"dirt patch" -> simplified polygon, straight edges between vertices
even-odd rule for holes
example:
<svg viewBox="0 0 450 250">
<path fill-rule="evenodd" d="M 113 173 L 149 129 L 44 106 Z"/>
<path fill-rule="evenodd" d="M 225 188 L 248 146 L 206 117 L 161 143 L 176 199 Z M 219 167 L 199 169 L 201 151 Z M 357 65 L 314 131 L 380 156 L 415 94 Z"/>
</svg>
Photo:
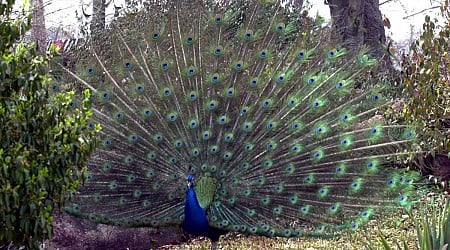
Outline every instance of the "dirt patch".
<svg viewBox="0 0 450 250">
<path fill-rule="evenodd" d="M 119 249 L 140 250 L 157 249 L 169 245 L 178 245 L 187 240 L 179 228 L 161 228 L 157 229 L 151 228 L 126 228 L 93 223 L 94 222 L 78 218 L 59 212 L 54 213 L 55 219 L 53 226 L 54 236 L 52 240 L 44 242 L 44 249 L 54 250 L 58 249 L 63 250 L 76 250 Z"/>
</svg>

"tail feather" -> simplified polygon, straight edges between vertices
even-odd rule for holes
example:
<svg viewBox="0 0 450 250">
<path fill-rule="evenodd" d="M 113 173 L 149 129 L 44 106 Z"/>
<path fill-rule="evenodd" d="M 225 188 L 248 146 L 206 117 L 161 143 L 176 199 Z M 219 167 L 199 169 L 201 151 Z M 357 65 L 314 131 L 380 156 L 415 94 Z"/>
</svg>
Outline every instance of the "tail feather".
<svg viewBox="0 0 450 250">
<path fill-rule="evenodd" d="M 291 13 L 276 1 L 247 2 L 241 7 L 234 2 L 215 5 L 208 1 L 167 1 L 167 3 L 150 3 L 152 10 L 113 23 L 103 41 L 93 41 L 104 50 L 79 62 L 78 73 L 68 72 L 82 85 L 94 93 L 92 126 L 102 126 L 100 145 L 90 161 L 86 184 L 68 211 L 100 222 L 134 226 L 158 226 L 181 225 L 184 219 L 186 176 L 192 173 L 201 183 L 203 178 L 212 178 L 218 182 L 198 197 L 203 201 L 213 197 L 211 202 L 205 209 L 211 226 L 219 229 L 256 234 L 292 237 L 303 234 L 318 235 L 345 228 L 356 229 L 382 208 L 409 205 L 409 193 L 416 175 L 389 167 L 411 153 L 409 146 L 415 142 L 415 131 L 407 125 L 389 124 L 382 119 L 376 119 L 389 104 L 389 98 L 385 94 L 385 84 L 366 73 L 377 62 L 368 56 L 367 47 L 355 53 L 325 42 L 319 31 L 308 30 L 301 32 L 301 24 L 310 25 L 306 19 Z"/>
</svg>

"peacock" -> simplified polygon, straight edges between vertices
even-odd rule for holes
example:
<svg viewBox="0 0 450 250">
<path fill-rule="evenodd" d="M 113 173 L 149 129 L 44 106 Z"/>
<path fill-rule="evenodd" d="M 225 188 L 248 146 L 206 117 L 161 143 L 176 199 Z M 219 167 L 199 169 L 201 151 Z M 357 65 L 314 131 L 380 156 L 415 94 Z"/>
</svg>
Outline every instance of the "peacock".
<svg viewBox="0 0 450 250">
<path fill-rule="evenodd" d="M 234 232 L 251 235 L 290 237 L 335 235 L 344 230 L 355 231 L 382 211 L 412 206 L 414 200 L 413 188 L 419 174 L 395 167 L 413 154 L 417 135 L 412 126 L 398 122 L 389 122 L 384 115 L 392 105 L 389 82 L 373 73 L 378 61 L 370 55 L 370 48 L 351 49 L 327 39 L 327 30 L 287 4 L 271 0 L 247 1 L 222 1 L 200 0 L 186 1 L 147 1 L 140 12 L 127 14 L 115 21 L 79 55 L 75 69 L 66 69 L 71 88 L 91 91 L 93 117 L 89 124 L 90 128 L 100 127 L 97 149 L 88 162 L 84 185 L 65 208 L 68 213 L 100 223 L 132 227 L 180 227 L 189 234 L 208 237 L 216 242 L 223 233 Z M 63 89 L 62 83 L 55 83 L 54 89 Z M 72 103 L 74 108 L 81 104 L 75 98 Z"/>
</svg>

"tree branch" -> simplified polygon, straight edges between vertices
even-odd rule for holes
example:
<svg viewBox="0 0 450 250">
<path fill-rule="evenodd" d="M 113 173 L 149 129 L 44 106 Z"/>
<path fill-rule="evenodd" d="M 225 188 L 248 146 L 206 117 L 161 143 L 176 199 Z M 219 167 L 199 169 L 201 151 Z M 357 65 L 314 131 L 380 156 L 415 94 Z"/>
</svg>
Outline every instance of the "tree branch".
<svg viewBox="0 0 450 250">
<path fill-rule="evenodd" d="M 382 5 L 388 3 L 392 1 L 395 1 L 393 0 L 387 0 L 379 4 L 380 7 Z"/>
<path fill-rule="evenodd" d="M 428 8 L 412 14 L 405 17 L 403 17 L 403 19 L 407 19 L 414 16 L 430 10 L 439 8 L 442 6 L 434 6 L 429 8 Z"/>
</svg>

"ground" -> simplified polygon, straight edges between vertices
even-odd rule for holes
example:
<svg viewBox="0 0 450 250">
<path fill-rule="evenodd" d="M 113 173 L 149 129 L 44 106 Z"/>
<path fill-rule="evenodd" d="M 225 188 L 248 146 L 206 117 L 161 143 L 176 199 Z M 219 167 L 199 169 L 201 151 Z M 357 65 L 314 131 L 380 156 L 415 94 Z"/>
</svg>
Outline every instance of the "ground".
<svg viewBox="0 0 450 250">
<path fill-rule="evenodd" d="M 96 224 L 87 220 L 81 219 L 59 212 L 55 212 L 54 233 L 53 240 L 44 242 L 44 248 L 50 250 L 87 250 L 120 249 L 140 250 L 157 249 L 167 245 L 177 245 L 182 243 L 182 234 L 177 228 L 166 228 L 157 230 L 150 228 L 123 228 L 100 224 Z"/>
<path fill-rule="evenodd" d="M 53 240 L 45 242 L 44 248 L 51 250 L 93 250 L 116 249 L 120 250 L 177 249 L 210 249 L 211 242 L 204 238 L 196 238 L 188 240 L 178 228 L 162 228 L 157 230 L 149 228 L 126 228 L 97 224 L 57 212 L 55 216 Z M 369 225 L 357 233 L 345 234 L 340 237 L 326 239 L 320 238 L 304 238 L 292 239 L 257 237 L 253 236 L 249 237 L 236 234 L 228 234 L 222 237 L 219 243 L 219 249 L 254 249 L 258 250 L 275 249 L 304 249 L 309 250 L 332 249 L 365 249 L 368 244 L 378 249 L 382 248 L 377 234 L 381 231 L 387 237 L 388 241 L 400 243 L 405 239 L 412 250 L 416 249 L 415 235 L 415 229 L 407 215 L 402 213 L 391 216 L 382 221 L 373 220 Z"/>
</svg>

